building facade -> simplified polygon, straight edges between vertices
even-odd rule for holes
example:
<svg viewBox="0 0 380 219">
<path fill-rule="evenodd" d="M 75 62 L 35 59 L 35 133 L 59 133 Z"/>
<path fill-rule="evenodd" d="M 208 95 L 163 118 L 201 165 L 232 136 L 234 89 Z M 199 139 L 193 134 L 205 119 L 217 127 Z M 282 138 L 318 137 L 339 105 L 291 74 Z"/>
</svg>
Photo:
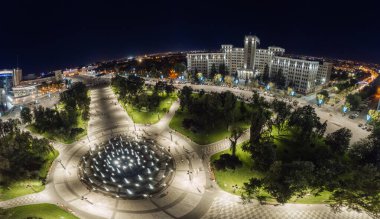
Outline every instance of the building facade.
<svg viewBox="0 0 380 219">
<path fill-rule="evenodd" d="M 306 94 L 315 91 L 315 86 L 319 65 L 319 61 L 311 61 L 278 56 L 274 56 L 270 63 L 269 68 L 270 77 L 272 77 L 276 74 L 281 70 L 286 79 L 286 86 L 290 86 L 298 92 Z"/>
<path fill-rule="evenodd" d="M 330 81 L 331 71 L 332 73 L 333 64 L 328 62 L 323 61 L 319 66 L 316 80 L 316 84 L 317 86 L 321 85 L 322 86 L 329 82 Z"/>
</svg>

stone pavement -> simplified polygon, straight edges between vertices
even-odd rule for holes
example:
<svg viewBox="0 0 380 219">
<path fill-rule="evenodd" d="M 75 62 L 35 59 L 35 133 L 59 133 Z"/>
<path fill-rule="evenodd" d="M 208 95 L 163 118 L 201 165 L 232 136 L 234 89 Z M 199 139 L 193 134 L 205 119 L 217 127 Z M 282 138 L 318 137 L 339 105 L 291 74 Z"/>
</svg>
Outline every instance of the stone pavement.
<svg viewBox="0 0 380 219">
<path fill-rule="evenodd" d="M 370 217 L 365 214 L 345 210 L 340 213 L 334 213 L 329 208 L 324 205 L 316 204 L 311 205 L 301 204 L 287 204 L 282 206 L 262 205 L 256 203 L 242 204 L 238 197 L 231 197 L 228 195 L 222 195 L 216 198 L 206 215 L 203 216 L 203 219 L 245 219 L 249 218 L 254 219 L 271 219 L 275 218 L 284 219 L 355 219 L 370 219 Z"/>
</svg>

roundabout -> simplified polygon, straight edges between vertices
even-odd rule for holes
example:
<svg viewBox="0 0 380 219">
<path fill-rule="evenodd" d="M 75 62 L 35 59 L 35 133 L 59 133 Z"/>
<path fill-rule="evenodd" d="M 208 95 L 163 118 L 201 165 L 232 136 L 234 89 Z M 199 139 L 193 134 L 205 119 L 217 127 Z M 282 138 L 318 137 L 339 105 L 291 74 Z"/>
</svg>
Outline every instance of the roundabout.
<svg viewBox="0 0 380 219">
<path fill-rule="evenodd" d="M 106 142 L 98 146 L 94 146 L 82 159 L 79 166 L 79 172 L 82 182 L 91 189 L 116 198 L 135 199 L 151 197 L 165 189 L 169 184 L 174 175 L 174 169 L 173 159 L 169 152 L 165 151 L 164 147 L 156 145 L 154 141 L 149 139 L 135 140 L 131 137 L 121 136 L 111 138 Z"/>
<path fill-rule="evenodd" d="M 56 203 L 72 210 L 81 218 L 180 218 L 195 212 L 202 212 L 196 218 L 203 216 L 210 206 L 211 202 L 206 205 L 202 200 L 208 193 L 206 189 L 207 173 L 202 160 L 192 146 L 182 139 L 171 140 L 170 135 L 160 127 L 167 124 L 160 123 L 147 127 L 140 125 L 134 126 L 130 119 L 119 105 L 107 104 L 108 102 L 116 100 L 110 88 L 104 88 L 91 91 L 91 109 L 96 109 L 102 106 L 104 111 L 109 117 L 91 116 L 89 124 L 88 137 L 72 145 L 62 148 L 61 161 L 54 165 L 51 177 L 54 186 L 49 188 L 50 197 L 56 197 Z M 202 211 L 197 210 L 197 206 L 206 206 Z"/>
</svg>

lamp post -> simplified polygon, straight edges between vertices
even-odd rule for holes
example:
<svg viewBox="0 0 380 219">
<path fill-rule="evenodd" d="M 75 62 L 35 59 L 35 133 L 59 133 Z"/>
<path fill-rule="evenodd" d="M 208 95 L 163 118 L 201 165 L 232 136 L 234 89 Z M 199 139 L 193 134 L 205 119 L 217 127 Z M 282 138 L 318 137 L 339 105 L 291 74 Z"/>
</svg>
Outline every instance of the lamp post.
<svg viewBox="0 0 380 219">
<path fill-rule="evenodd" d="M 191 181 L 191 176 L 192 172 L 189 170 L 188 169 L 187 173 L 189 176 L 189 181 Z"/>
<path fill-rule="evenodd" d="M 171 141 L 173 141 L 172 138 L 172 131 L 169 131 L 171 139 Z"/>
<path fill-rule="evenodd" d="M 58 161 L 65 170 L 66 170 L 66 168 L 63 164 L 61 159 L 59 160 Z"/>
</svg>

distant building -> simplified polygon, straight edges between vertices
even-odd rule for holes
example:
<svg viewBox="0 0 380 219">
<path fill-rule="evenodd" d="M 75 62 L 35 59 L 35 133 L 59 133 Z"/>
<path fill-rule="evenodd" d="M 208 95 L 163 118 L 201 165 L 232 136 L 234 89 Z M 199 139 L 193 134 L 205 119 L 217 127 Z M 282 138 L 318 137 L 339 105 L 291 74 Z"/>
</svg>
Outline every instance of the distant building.
<svg viewBox="0 0 380 219">
<path fill-rule="evenodd" d="M 244 37 L 244 48 L 237 48 L 232 45 L 222 45 L 220 51 L 207 53 L 203 52 L 187 54 L 187 68 L 188 72 L 193 72 L 196 70 L 205 74 L 206 75 L 210 74 L 213 63 L 218 71 L 219 65 L 224 64 L 228 70 L 229 74 L 233 74 L 237 73 L 239 79 L 250 80 L 263 73 L 266 66 L 268 66 L 269 72 L 272 75 L 282 69 L 284 75 L 286 79 L 286 86 L 291 86 L 298 92 L 306 94 L 315 91 L 315 86 L 326 84 L 330 79 L 332 67 L 332 63 L 313 61 L 303 59 L 299 59 L 284 57 L 285 52 L 284 48 L 272 46 L 265 49 L 258 48 L 260 41 L 258 37 L 253 35 L 249 35 Z"/>
<path fill-rule="evenodd" d="M 9 103 L 11 103 L 13 99 L 13 95 L 12 90 L 13 87 L 19 85 L 21 80 L 22 80 L 22 70 L 17 68 L 18 69 L 6 69 L 0 70 L 0 100 L 1 106 L 2 108 L 6 107 L 5 108 L 9 107 Z"/>
</svg>

